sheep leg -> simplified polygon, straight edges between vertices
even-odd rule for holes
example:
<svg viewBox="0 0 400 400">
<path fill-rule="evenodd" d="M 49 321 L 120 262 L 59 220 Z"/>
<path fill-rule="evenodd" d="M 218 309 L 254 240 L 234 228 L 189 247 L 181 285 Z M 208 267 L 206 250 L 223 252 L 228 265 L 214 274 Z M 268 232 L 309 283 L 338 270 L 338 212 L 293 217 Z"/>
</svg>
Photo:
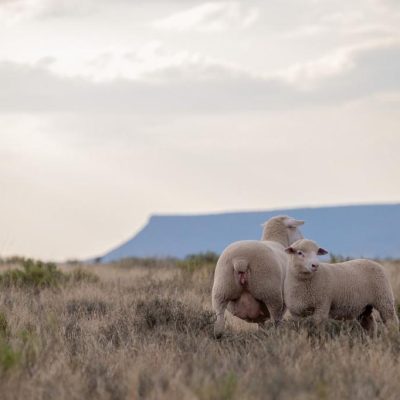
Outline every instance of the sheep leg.
<svg viewBox="0 0 400 400">
<path fill-rule="evenodd" d="M 377 325 L 375 319 L 372 314 L 371 315 L 360 318 L 359 321 L 363 329 L 365 329 L 369 336 L 372 338 L 376 337 L 377 331 Z"/>
<path fill-rule="evenodd" d="M 266 298 L 262 300 L 268 310 L 272 320 L 276 327 L 279 324 L 283 317 L 284 311 L 284 309 L 283 302 L 278 301 L 270 299 L 271 298 Z"/>
<path fill-rule="evenodd" d="M 271 315 L 268 308 L 267 307 L 262 301 L 258 301 L 258 302 L 260 305 L 262 317 L 262 320 L 258 321 L 257 322 L 259 331 L 260 330 L 262 330 L 266 328 L 266 323 L 271 317 Z"/>
<path fill-rule="evenodd" d="M 331 303 L 326 302 L 318 305 L 315 309 L 313 314 L 313 318 L 316 323 L 320 323 L 328 319 L 329 318 L 330 304 Z"/>
<path fill-rule="evenodd" d="M 228 301 L 224 300 L 225 301 L 215 301 L 214 304 L 214 309 L 216 313 L 216 320 L 214 324 L 214 336 L 219 339 L 222 335 L 224 331 L 225 325 L 225 319 L 224 315 L 228 304 Z"/>
<path fill-rule="evenodd" d="M 375 307 L 378 311 L 381 317 L 383 323 L 388 326 L 392 327 L 396 330 L 398 330 L 399 326 L 399 321 L 393 304 L 380 304 Z"/>
<path fill-rule="evenodd" d="M 373 307 L 370 305 L 368 305 L 357 319 L 361 325 L 363 329 L 365 329 L 371 338 L 376 337 L 377 329 L 377 325 L 374 316 L 372 315 Z"/>
</svg>

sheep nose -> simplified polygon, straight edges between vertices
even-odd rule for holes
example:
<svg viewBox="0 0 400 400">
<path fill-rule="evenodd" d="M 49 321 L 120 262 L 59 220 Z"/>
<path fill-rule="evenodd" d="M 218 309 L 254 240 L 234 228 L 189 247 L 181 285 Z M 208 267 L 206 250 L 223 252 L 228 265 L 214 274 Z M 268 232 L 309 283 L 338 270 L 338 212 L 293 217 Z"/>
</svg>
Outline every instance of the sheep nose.
<svg viewBox="0 0 400 400">
<path fill-rule="evenodd" d="M 317 270 L 319 266 L 319 264 L 312 264 L 312 268 L 315 270 Z"/>
</svg>

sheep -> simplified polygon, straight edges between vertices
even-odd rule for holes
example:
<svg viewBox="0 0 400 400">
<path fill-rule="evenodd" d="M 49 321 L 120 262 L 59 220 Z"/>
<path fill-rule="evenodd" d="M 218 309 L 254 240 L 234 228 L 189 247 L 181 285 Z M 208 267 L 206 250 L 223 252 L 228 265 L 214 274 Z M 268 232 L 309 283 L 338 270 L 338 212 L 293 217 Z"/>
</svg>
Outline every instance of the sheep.
<svg viewBox="0 0 400 400">
<path fill-rule="evenodd" d="M 283 285 L 289 258 L 284 251 L 286 247 L 303 237 L 298 227 L 305 222 L 286 216 L 277 216 L 267 221 L 264 225 L 261 241 L 251 240 L 234 242 L 223 251 L 216 264 L 212 294 L 212 305 L 217 317 L 214 326 L 214 333 L 216 337 L 220 337 L 224 330 L 225 321 L 224 316 L 226 309 L 236 316 L 249 322 L 263 323 L 266 319 L 271 318 L 276 324 L 281 320 L 285 309 L 283 298 Z"/>
<path fill-rule="evenodd" d="M 362 326 L 371 336 L 375 336 L 376 330 L 376 323 L 372 313 L 374 308 L 378 311 L 384 324 L 388 324 L 397 328 L 399 323 L 396 313 L 393 292 L 389 281 L 382 266 L 376 262 L 366 259 L 352 260 L 336 264 L 320 263 L 317 257 L 328 253 L 314 241 L 303 239 L 292 244 L 285 250 L 291 257 L 284 285 L 284 296 L 286 305 L 294 319 L 310 316 L 318 323 L 330 318 L 341 320 L 358 319 Z"/>
</svg>

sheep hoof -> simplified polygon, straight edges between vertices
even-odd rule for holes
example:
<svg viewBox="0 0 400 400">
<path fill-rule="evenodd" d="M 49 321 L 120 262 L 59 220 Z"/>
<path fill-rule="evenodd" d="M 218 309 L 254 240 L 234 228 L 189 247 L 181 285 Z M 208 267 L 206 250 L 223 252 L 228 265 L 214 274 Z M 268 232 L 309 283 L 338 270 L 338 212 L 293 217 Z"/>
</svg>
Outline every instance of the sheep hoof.
<svg viewBox="0 0 400 400">
<path fill-rule="evenodd" d="M 222 318 L 217 318 L 216 322 L 214 324 L 214 337 L 218 339 L 222 337 L 224 331 L 225 323 L 224 319 Z"/>
<path fill-rule="evenodd" d="M 217 339 L 221 339 L 223 335 L 223 331 L 222 330 L 217 328 L 218 327 L 214 327 L 214 338 Z"/>
</svg>

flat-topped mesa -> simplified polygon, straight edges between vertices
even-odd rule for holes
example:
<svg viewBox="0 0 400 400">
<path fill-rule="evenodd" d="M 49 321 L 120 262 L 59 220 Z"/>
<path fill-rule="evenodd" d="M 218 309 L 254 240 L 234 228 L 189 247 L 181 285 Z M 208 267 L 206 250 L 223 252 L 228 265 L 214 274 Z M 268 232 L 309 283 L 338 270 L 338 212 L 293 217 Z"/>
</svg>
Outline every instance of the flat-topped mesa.
<svg viewBox="0 0 400 400">
<path fill-rule="evenodd" d="M 273 241 L 282 244 L 285 248 L 289 246 L 298 240 L 303 238 L 303 236 L 297 228 L 305 223 L 304 221 L 295 219 L 287 216 L 278 216 L 272 218 L 263 224 L 263 231 L 262 235 L 261 240 L 266 241 Z"/>
</svg>

